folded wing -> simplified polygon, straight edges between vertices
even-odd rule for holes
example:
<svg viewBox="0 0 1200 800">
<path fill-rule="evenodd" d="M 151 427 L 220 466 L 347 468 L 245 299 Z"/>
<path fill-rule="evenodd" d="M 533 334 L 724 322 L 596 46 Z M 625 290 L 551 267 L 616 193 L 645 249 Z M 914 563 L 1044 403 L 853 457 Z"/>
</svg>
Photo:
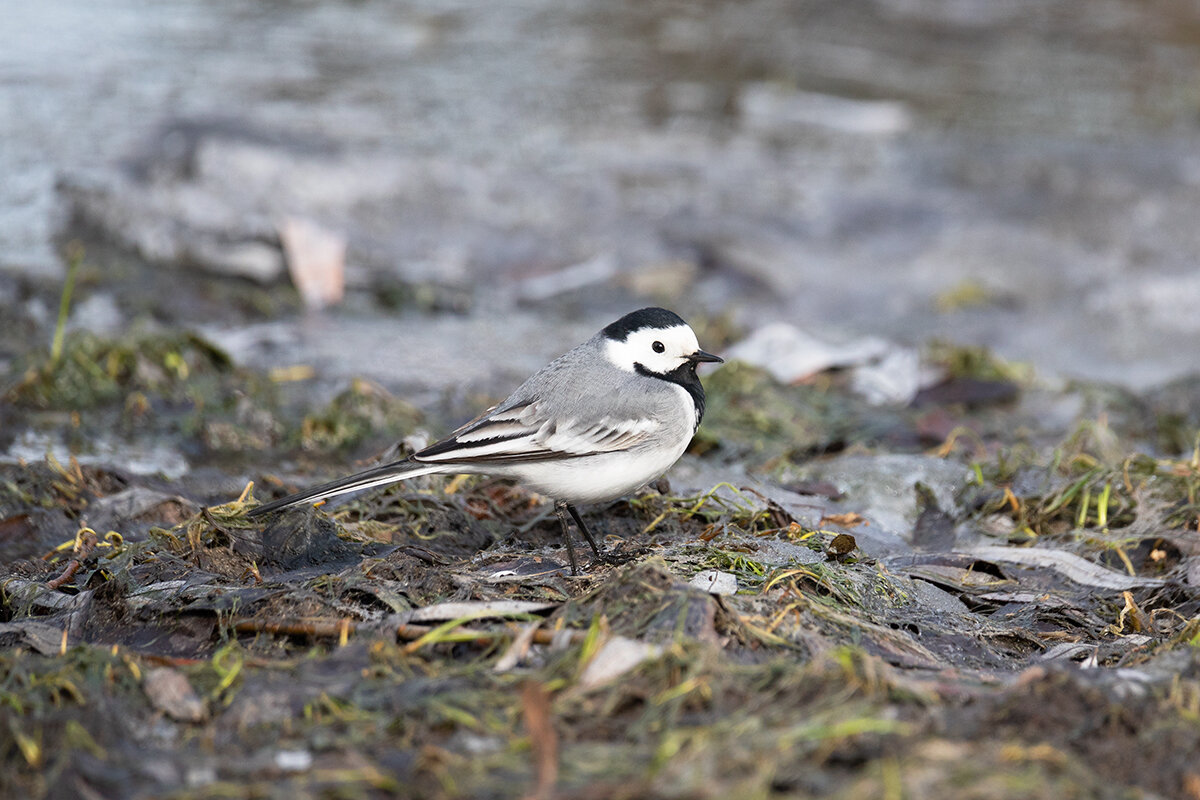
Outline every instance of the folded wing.
<svg viewBox="0 0 1200 800">
<path fill-rule="evenodd" d="M 540 410 L 536 400 L 509 406 L 499 411 L 493 409 L 459 429 L 445 439 L 415 454 L 414 460 L 427 463 L 440 463 L 531 461 L 553 458 L 574 457 L 627 450 L 650 439 L 662 424 L 651 417 L 623 418 L 604 417 L 599 420 L 582 423 L 572 418 L 550 418 Z"/>
</svg>

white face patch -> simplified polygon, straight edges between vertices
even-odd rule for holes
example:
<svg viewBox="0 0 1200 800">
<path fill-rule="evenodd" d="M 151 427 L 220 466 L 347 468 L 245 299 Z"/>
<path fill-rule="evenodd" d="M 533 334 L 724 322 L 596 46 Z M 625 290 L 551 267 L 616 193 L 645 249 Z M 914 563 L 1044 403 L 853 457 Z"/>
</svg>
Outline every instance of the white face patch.
<svg viewBox="0 0 1200 800">
<path fill-rule="evenodd" d="M 689 325 L 680 325 L 668 328 L 645 328 L 631 332 L 624 341 L 606 340 L 606 356 L 613 365 L 630 372 L 636 371 L 635 364 L 639 364 L 647 370 L 657 374 L 666 374 L 684 364 L 699 348 L 698 340 Z"/>
</svg>

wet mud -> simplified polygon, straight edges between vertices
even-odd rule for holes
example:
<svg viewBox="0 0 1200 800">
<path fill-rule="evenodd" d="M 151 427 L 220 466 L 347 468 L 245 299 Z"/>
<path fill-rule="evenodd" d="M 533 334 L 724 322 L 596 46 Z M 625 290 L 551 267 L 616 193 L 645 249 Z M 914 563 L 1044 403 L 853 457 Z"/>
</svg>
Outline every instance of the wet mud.
<svg viewBox="0 0 1200 800">
<path fill-rule="evenodd" d="M 76 353 L 101 353 L 110 379 L 77 416 L 80 437 L 149 416 L 148 428 L 209 465 L 176 481 L 56 458 L 0 466 L 0 753 L 4 794 L 34 797 L 786 797 L 1197 797 L 1200 776 L 1190 755 L 1200 749 L 1200 478 L 1190 380 L 1139 396 L 1094 385 L 1046 387 L 973 354 L 974 376 L 960 372 L 955 390 L 891 408 L 863 404 L 836 373 L 789 387 L 741 363 L 710 377 L 710 418 L 677 471 L 641 495 L 584 510 L 604 557 L 572 577 L 551 504 L 519 487 L 488 479 L 422 478 L 333 505 L 250 521 L 245 512 L 258 503 L 356 465 L 371 428 L 388 418 L 399 441 L 425 421 L 378 387 L 348 386 L 315 412 L 282 402 L 266 377 L 235 367 L 196 337 L 101 342 L 75 336 L 57 354 L 35 352 L 4 398 L 7 417 L 28 428 L 79 403 Z M 263 435 L 213 436 L 213 426 L 246 427 L 229 387 L 253 399 Z M 1066 427 L 1050 426 L 1043 411 L 1069 400 L 1077 413 Z"/>
</svg>

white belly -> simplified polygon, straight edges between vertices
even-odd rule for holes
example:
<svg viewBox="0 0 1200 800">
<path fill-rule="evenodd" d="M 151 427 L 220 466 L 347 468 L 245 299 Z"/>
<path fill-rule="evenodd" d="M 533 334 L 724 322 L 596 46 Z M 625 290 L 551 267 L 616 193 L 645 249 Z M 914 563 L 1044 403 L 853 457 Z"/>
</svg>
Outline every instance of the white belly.
<svg viewBox="0 0 1200 800">
<path fill-rule="evenodd" d="M 597 455 L 553 462 L 530 463 L 512 467 L 509 474 L 538 493 L 574 504 L 586 504 L 606 501 L 625 495 L 659 477 L 676 462 L 686 448 L 686 438 L 676 447 L 638 453 L 627 452 Z"/>
</svg>

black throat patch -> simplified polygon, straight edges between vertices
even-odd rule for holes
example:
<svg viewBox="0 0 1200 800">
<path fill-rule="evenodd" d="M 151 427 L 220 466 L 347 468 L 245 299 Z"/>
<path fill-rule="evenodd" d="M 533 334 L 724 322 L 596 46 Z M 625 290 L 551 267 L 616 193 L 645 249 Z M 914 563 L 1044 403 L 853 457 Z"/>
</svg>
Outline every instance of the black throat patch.
<svg viewBox="0 0 1200 800">
<path fill-rule="evenodd" d="M 692 398 L 694 404 L 696 415 L 693 433 L 697 429 L 705 411 L 705 395 L 704 390 L 696 371 L 696 362 L 688 361 L 668 373 L 658 373 L 651 371 L 640 363 L 635 362 L 634 367 L 637 373 L 641 375 L 662 380 L 682 386 Z"/>
</svg>

